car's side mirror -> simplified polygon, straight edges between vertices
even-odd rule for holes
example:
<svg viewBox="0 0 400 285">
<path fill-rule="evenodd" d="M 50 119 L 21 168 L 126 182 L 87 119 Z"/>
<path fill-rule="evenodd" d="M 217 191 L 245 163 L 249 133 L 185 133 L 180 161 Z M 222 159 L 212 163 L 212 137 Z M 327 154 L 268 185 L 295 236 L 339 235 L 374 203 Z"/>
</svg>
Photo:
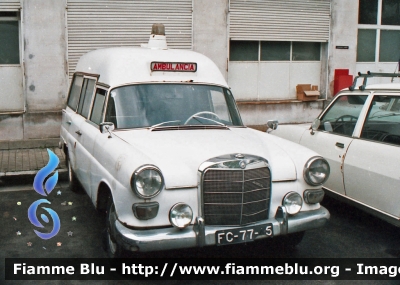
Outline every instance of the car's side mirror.
<svg viewBox="0 0 400 285">
<path fill-rule="evenodd" d="M 103 133 L 103 134 L 108 132 L 109 133 L 115 129 L 115 127 L 114 123 L 110 122 L 102 122 L 104 123 L 100 123 L 99 126 L 100 132 Z"/>
<path fill-rule="evenodd" d="M 279 124 L 278 120 L 269 120 L 268 119 L 267 124 L 268 129 L 275 130 L 277 129 Z"/>
<path fill-rule="evenodd" d="M 311 130 L 311 135 L 314 135 L 314 132 L 319 128 L 321 121 L 320 123 L 320 118 L 319 120 L 318 118 L 314 120 L 310 128 Z"/>
<path fill-rule="evenodd" d="M 324 130 L 328 132 L 333 132 L 333 129 L 331 123 L 329 121 L 325 121 L 323 125 L 324 125 Z"/>
</svg>

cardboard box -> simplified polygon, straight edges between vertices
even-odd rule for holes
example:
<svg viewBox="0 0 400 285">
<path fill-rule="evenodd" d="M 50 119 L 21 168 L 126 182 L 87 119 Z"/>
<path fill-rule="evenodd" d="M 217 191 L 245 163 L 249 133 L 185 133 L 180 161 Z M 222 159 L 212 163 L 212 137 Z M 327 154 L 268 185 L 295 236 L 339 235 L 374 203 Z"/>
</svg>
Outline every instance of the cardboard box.
<svg viewBox="0 0 400 285">
<path fill-rule="evenodd" d="M 296 87 L 297 99 L 301 101 L 313 101 L 318 100 L 320 93 L 318 90 L 318 86 L 309 84 L 298 84 Z"/>
</svg>

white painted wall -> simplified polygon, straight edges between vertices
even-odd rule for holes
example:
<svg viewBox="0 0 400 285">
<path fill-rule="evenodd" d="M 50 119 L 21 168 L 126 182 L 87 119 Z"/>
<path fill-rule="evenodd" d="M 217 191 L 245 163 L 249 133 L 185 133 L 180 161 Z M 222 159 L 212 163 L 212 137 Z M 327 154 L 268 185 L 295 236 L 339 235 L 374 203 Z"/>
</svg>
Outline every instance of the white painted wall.
<svg viewBox="0 0 400 285">
<path fill-rule="evenodd" d="M 56 1 L 50 0 L 33 1 L 29 0 L 23 0 L 24 17 L 23 21 L 25 49 L 24 51 L 26 92 L 28 112 L 48 111 L 61 110 L 65 101 L 65 94 L 67 83 L 66 54 L 65 11 L 65 0 L 60 0 Z"/>
<path fill-rule="evenodd" d="M 334 73 L 335 69 L 349 69 L 349 74 L 356 75 L 358 71 L 356 67 L 357 39 L 358 11 L 358 6 L 359 0 L 332 0 L 331 5 L 331 30 L 329 50 L 328 79 L 329 84 L 328 93 L 328 97 L 333 96 L 334 86 Z M 350 49 L 337 49 L 336 46 L 348 46 Z"/>
<path fill-rule="evenodd" d="M 22 0 L 23 12 L 23 21 L 24 49 L 23 56 L 25 64 L 25 91 L 27 112 L 23 117 L 23 140 L 54 138 L 59 138 L 59 128 L 61 116 L 61 110 L 65 104 L 68 85 L 66 56 L 65 9 L 65 1 L 58 1 L 46 0 L 38 1 Z"/>
<path fill-rule="evenodd" d="M 200 53 L 204 54 L 216 63 L 216 64 L 225 78 L 227 77 L 227 52 L 228 46 L 227 42 L 228 34 L 227 24 L 228 0 L 220 0 L 216 1 L 204 0 L 195 0 L 193 3 L 193 50 Z"/>
<path fill-rule="evenodd" d="M 39 1 L 21 0 L 22 12 L 21 27 L 22 43 L 22 61 L 24 65 L 24 72 L 14 72 L 13 76 L 18 85 L 25 81 L 24 88 L 21 95 L 16 97 L 10 105 L 15 107 L 21 104 L 26 106 L 26 113 L 18 115 L 4 114 L 0 116 L 0 148 L 6 148 L 15 146 L 48 145 L 49 138 L 53 142 L 58 140 L 61 120 L 61 111 L 66 101 L 66 93 L 68 88 L 66 55 L 67 51 L 66 44 L 65 12 L 66 6 L 65 0 L 43 0 Z"/>
<path fill-rule="evenodd" d="M 4 66 L 0 66 L 0 87 L 1 85 L 0 100 L 1 104 L 0 113 L 5 112 L 20 112 L 24 110 L 25 99 L 23 89 L 23 76 L 22 67 L 19 65 L 12 65 L 6 66 L 2 65 Z"/>
</svg>

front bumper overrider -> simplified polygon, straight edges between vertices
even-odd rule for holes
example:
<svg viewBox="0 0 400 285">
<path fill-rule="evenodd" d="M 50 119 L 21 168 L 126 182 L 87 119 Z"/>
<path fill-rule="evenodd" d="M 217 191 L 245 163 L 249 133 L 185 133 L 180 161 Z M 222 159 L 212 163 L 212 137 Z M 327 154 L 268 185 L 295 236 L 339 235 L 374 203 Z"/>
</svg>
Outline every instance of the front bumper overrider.
<svg viewBox="0 0 400 285">
<path fill-rule="evenodd" d="M 116 241 L 125 249 L 131 251 L 137 251 L 144 252 L 164 250 L 197 247 L 212 245 L 216 245 L 215 233 L 220 230 L 233 229 L 242 227 L 228 226 L 205 226 L 203 219 L 198 217 L 195 224 L 189 226 L 184 229 L 180 229 L 173 227 L 144 230 L 138 230 L 127 228 L 117 220 L 115 224 Z M 293 216 L 287 214 L 284 207 L 280 206 L 277 211 L 275 217 L 256 223 L 250 225 L 253 226 L 261 225 L 271 223 L 273 227 L 273 232 L 274 236 L 284 235 L 322 227 L 328 220 L 330 216 L 329 211 L 322 206 L 318 209 L 309 211 L 301 212 Z M 256 239 L 266 238 L 268 236 L 260 236 Z"/>
</svg>

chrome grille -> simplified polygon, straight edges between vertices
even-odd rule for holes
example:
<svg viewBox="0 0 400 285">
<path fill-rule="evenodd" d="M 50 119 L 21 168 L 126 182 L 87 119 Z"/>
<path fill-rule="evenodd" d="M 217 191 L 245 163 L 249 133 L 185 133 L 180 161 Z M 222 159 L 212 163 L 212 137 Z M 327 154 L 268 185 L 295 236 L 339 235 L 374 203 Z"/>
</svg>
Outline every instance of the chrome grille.
<svg viewBox="0 0 400 285">
<path fill-rule="evenodd" d="M 204 172 L 202 183 L 203 213 L 206 225 L 230 225 L 234 226 L 250 224 L 268 218 L 270 199 L 270 192 L 271 182 L 270 171 L 268 167 L 262 167 L 260 168 L 244 170 L 240 169 L 209 169 Z"/>
</svg>

